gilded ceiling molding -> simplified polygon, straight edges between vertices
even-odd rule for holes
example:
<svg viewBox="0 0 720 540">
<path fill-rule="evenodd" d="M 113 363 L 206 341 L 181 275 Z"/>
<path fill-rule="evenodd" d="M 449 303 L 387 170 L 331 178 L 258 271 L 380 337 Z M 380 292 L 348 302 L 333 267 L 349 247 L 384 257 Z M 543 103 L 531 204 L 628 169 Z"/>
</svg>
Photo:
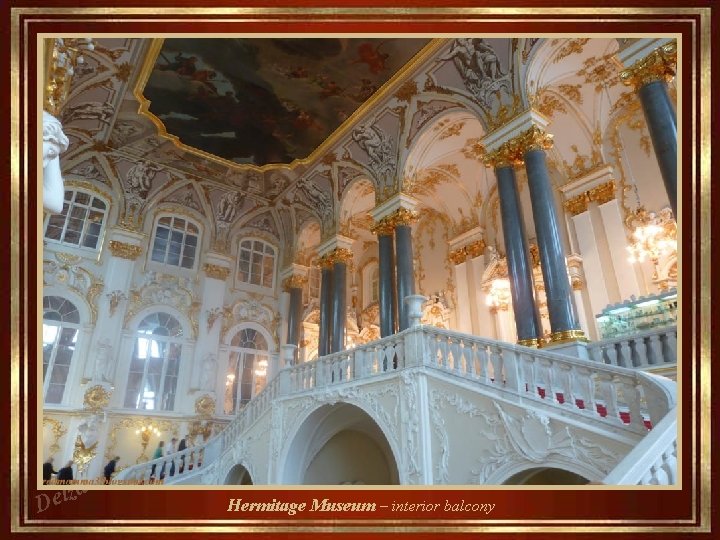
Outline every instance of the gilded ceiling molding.
<svg viewBox="0 0 720 540">
<path fill-rule="evenodd" d="M 143 251 L 141 246 L 139 246 L 114 240 L 110 240 L 108 246 L 110 251 L 113 256 L 133 261 L 139 257 Z"/>
<path fill-rule="evenodd" d="M 84 38 L 49 38 L 44 40 L 45 50 L 45 77 L 44 100 L 44 110 L 57 117 L 65 103 L 70 91 L 75 68 L 82 58 L 82 49 L 91 51 L 95 48 L 92 39 Z"/>
<path fill-rule="evenodd" d="M 623 84 L 627 86 L 632 86 L 637 90 L 653 81 L 662 81 L 669 82 L 674 78 L 677 59 L 677 44 L 673 41 L 662 46 L 656 49 L 648 55 L 620 73 L 620 79 Z"/>
<path fill-rule="evenodd" d="M 398 101 L 410 103 L 412 97 L 418 94 L 418 89 L 416 80 L 410 79 L 401 85 L 394 95 L 394 96 Z"/>
<path fill-rule="evenodd" d="M 553 60 L 553 63 L 557 63 L 569 56 L 575 54 L 579 54 L 583 52 L 584 47 L 588 42 L 590 38 L 577 38 L 575 39 L 571 39 L 564 45 L 559 49 L 556 55 Z"/>
<path fill-rule="evenodd" d="M 219 280 L 224 281 L 228 278 L 231 272 L 231 269 L 223 266 L 207 263 L 203 264 L 203 270 L 208 277 Z"/>
</svg>

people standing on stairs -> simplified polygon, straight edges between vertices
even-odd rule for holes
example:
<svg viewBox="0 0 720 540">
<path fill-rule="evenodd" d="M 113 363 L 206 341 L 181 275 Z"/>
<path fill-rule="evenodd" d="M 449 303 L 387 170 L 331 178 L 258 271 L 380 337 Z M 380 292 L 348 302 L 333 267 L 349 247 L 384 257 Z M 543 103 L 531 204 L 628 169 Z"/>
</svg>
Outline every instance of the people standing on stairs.
<svg viewBox="0 0 720 540">
<path fill-rule="evenodd" d="M 73 471 L 72 467 L 74 462 L 70 459 L 65 466 L 58 471 L 57 477 L 58 481 L 69 481 L 73 480 Z"/>
<path fill-rule="evenodd" d="M 53 474 L 57 474 L 59 472 L 54 470 L 53 465 L 53 459 L 51 456 L 43 465 L 43 484 L 47 484 L 51 478 Z"/>
<path fill-rule="evenodd" d="M 164 447 L 164 441 L 159 441 L 158 446 L 154 452 L 151 460 L 155 460 L 163 457 Z M 153 464 L 151 470 L 151 480 L 155 477 L 156 468 L 156 464 Z"/>
</svg>

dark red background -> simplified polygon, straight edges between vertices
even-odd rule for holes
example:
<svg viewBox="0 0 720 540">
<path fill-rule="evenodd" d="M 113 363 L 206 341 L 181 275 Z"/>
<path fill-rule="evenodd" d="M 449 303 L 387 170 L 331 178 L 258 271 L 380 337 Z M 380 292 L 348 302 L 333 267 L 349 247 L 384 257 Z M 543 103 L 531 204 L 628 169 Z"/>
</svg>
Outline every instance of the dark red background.
<svg viewBox="0 0 720 540">
<path fill-rule="evenodd" d="M 683 307 L 683 489 L 659 491 L 574 489 L 564 490 L 435 490 L 243 490 L 121 490 L 93 491 L 37 514 L 36 440 L 38 428 L 35 390 L 37 359 L 35 328 L 36 270 L 39 266 L 34 247 L 39 239 L 32 227 L 21 227 L 20 337 L 27 335 L 28 350 L 21 349 L 21 389 L 28 380 L 29 394 L 21 394 L 21 420 L 26 414 L 30 424 L 21 423 L 20 530 L 41 526 L 50 528 L 113 525 L 112 520 L 150 520 L 143 524 L 116 524 L 141 531 L 150 526 L 170 525 L 169 520 L 183 520 L 182 526 L 202 525 L 201 520 L 234 520 L 226 526 L 229 532 L 247 532 L 259 526 L 298 533 L 314 530 L 368 528 L 362 537 L 377 537 L 377 532 L 411 532 L 441 529 L 436 533 L 471 532 L 496 520 L 520 520 L 496 527 L 562 526 L 564 532 L 573 533 L 578 526 L 596 527 L 601 531 L 621 527 L 629 531 L 654 527 L 684 528 L 700 533 L 700 477 L 692 475 L 691 459 L 699 459 L 699 430 L 690 415 L 692 401 L 700 411 L 699 395 L 692 395 L 692 383 L 699 384 L 699 301 L 699 236 L 708 237 L 707 224 L 701 224 L 699 212 L 700 192 L 691 192 L 692 159 L 699 170 L 699 155 L 692 154 L 690 133 L 694 130 L 699 141 L 699 124 L 692 115 L 693 100 L 700 111 L 699 93 L 690 93 L 692 57 L 702 55 L 698 38 L 699 15 L 677 13 L 681 7 L 709 6 L 710 2 L 653 2 L 654 8 L 666 7 L 674 13 L 662 15 L 555 14 L 510 16 L 501 11 L 491 16 L 453 13 L 396 15 L 376 14 L 360 16 L 310 14 L 204 17 L 170 15 L 167 11 L 146 9 L 140 16 L 103 16 L 66 13 L 62 15 L 29 14 L 20 18 L 20 41 L 28 41 L 28 51 L 20 49 L 22 67 L 26 53 L 33 67 L 37 32 L 75 33 L 90 36 L 103 32 L 134 34 L 145 33 L 259 33 L 316 32 L 341 34 L 357 32 L 442 34 L 461 33 L 537 34 L 560 33 L 587 36 L 596 33 L 621 35 L 640 32 L 655 34 L 670 32 L 683 34 L 683 115 L 678 130 L 683 132 L 683 219 L 681 231 L 684 253 L 682 280 L 684 300 Z M 227 513 L 228 500 L 232 497 L 250 501 L 308 501 L 326 497 L 333 501 L 372 502 L 389 505 L 393 501 L 454 503 L 461 501 L 497 504 L 486 522 L 467 515 L 412 513 L 392 513 L 387 509 L 368 514 L 345 515 L 304 511 L 291 517 L 281 513 Z M 329 6 L 486 7 L 485 3 L 461 1 L 363 2 L 315 2 L 272 3 L 272 7 L 293 6 Z M 29 78 L 20 82 L 29 88 L 28 103 L 21 100 L 21 126 L 30 126 L 28 156 L 36 156 L 35 131 L 36 82 L 34 69 L 29 69 Z M 650 6 L 646 3 L 506 2 L 501 7 L 557 5 L 563 7 Z M 20 192 L 21 223 L 36 223 L 35 194 Z M 153 2 L 152 6 L 239 6 L 239 2 Z M 9 444 L 2 444 L 3 480 L 9 469 Z M 37 178 L 34 159 L 29 159 L 29 171 L 23 171 L 21 158 L 21 177 Z M 2 508 L 5 525 L 11 522 L 9 492 Z M 8 33 L 2 63 L 9 74 L 10 52 Z M 147 8 L 151 2 L 117 2 L 110 5 Z M 0 391 L 9 390 L 9 369 L 0 380 Z M 1 282 L 6 298 L 10 298 L 10 275 Z M 73 7 L 68 3 L 47 1 L 42 7 Z M 10 2 L 13 7 L 41 6 L 34 2 Z M 2 199 L 4 215 L 10 216 L 9 196 Z M 109 5 L 105 2 L 82 2 L 82 7 Z M 713 10 L 713 29 L 717 32 L 718 10 Z M 243 7 L 264 6 L 262 2 L 243 2 Z M 28 500 L 28 515 L 23 512 L 22 500 Z M 4 15 L 9 22 L 10 7 L 5 7 Z M 3 90 L 10 96 L 8 77 Z M 693 436 L 698 456 L 692 456 Z M 28 105 L 28 117 L 22 115 L 23 106 Z M 711 96 L 717 112 L 717 93 Z M 504 19 L 502 24 L 482 19 Z M 10 111 L 8 98 L 2 112 Z M 5 340 L 9 345 L 9 320 Z M 9 129 L 2 133 L 9 143 Z M 715 137 L 718 121 L 711 126 Z M 626 525 L 614 520 L 631 520 Z M 27 468 L 22 457 L 27 454 Z"/>
</svg>

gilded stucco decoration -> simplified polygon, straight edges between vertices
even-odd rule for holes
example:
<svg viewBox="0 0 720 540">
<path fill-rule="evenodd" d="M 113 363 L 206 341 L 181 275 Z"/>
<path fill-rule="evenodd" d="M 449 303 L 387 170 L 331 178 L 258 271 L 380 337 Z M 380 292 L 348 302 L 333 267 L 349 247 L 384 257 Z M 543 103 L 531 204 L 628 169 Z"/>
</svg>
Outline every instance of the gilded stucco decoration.
<svg viewBox="0 0 720 540">
<path fill-rule="evenodd" d="M 466 262 L 466 260 L 472 259 L 481 255 L 485 252 L 486 245 L 485 240 L 481 239 L 450 252 L 448 258 L 453 264 L 457 265 Z"/>
<path fill-rule="evenodd" d="M 255 293 L 247 293 L 244 297 L 239 299 L 232 305 L 223 307 L 223 323 L 221 331 L 221 340 L 224 340 L 230 328 L 237 324 L 248 322 L 254 322 L 259 324 L 268 330 L 270 334 L 273 334 L 273 326 L 275 323 L 275 315 L 276 309 L 261 302 L 262 296 Z"/>
<path fill-rule="evenodd" d="M 231 272 L 231 269 L 227 267 L 208 263 L 203 264 L 203 270 L 208 277 L 219 280 L 224 281 L 228 278 Z"/>
<path fill-rule="evenodd" d="M 68 97 L 77 67 L 83 63 L 83 52 L 92 51 L 95 47 L 93 40 L 88 38 L 47 38 L 45 42 L 46 52 L 44 102 L 44 109 L 54 116 L 58 116 L 63 108 Z"/>
<path fill-rule="evenodd" d="M 56 453 L 60 451 L 60 446 L 59 441 L 67 432 L 67 428 L 62 421 L 47 417 L 43 417 L 43 426 L 49 425 L 52 431 L 53 439 L 49 446 L 50 455 L 45 457 L 53 457 Z"/>
<path fill-rule="evenodd" d="M 215 411 L 216 405 L 215 399 L 211 395 L 206 394 L 196 399 L 195 404 L 195 413 L 203 417 L 208 417 L 213 415 Z"/>
<path fill-rule="evenodd" d="M 619 75 L 620 67 L 614 53 L 610 53 L 599 57 L 591 57 L 586 59 L 583 63 L 582 68 L 575 74 L 579 77 L 583 78 L 585 84 L 595 84 L 595 91 L 599 93 L 606 87 L 612 87 L 618 84 L 620 81 Z"/>
<path fill-rule="evenodd" d="M 213 327 L 215 323 L 223 314 L 223 308 L 219 307 L 215 307 L 206 311 L 206 330 L 208 334 Z"/>
<path fill-rule="evenodd" d="M 127 295 L 123 291 L 119 290 L 115 290 L 105 295 L 108 300 L 109 306 L 109 314 L 112 319 L 121 301 L 127 300 Z"/>
<path fill-rule="evenodd" d="M 142 246 L 122 242 L 115 240 L 111 240 L 108 245 L 109 250 L 113 256 L 133 261 L 139 257 L 143 250 Z"/>
<path fill-rule="evenodd" d="M 111 393 L 108 389 L 101 385 L 96 385 L 89 388 L 85 393 L 83 402 L 84 408 L 94 411 L 98 411 L 104 408 L 108 405 L 110 399 Z"/>
<path fill-rule="evenodd" d="M 105 284 L 92 273 L 79 264 L 84 260 L 78 256 L 56 251 L 54 260 L 43 260 L 43 284 L 47 286 L 54 285 L 67 288 L 86 299 L 91 311 L 91 324 L 97 320 L 97 299 Z"/>
<path fill-rule="evenodd" d="M 307 281 L 307 277 L 300 275 L 296 274 L 291 276 L 287 278 L 283 281 L 283 288 L 287 293 L 293 288 L 303 289 L 308 280 Z"/>
<path fill-rule="evenodd" d="M 402 84 L 398 89 L 395 94 L 395 98 L 399 101 L 409 103 L 413 96 L 417 95 L 418 91 L 417 82 L 411 79 Z"/>
<path fill-rule="evenodd" d="M 109 442 L 106 447 L 104 458 L 106 462 L 113 458 L 117 453 L 116 449 L 118 436 L 118 432 L 122 430 L 127 430 L 123 438 L 130 440 L 137 439 L 137 446 L 139 450 L 135 463 L 139 463 L 144 451 L 142 447 L 142 440 L 135 432 L 144 426 L 153 425 L 162 433 L 162 440 L 169 440 L 172 436 L 177 437 L 179 433 L 179 426 L 175 421 L 157 418 L 158 417 L 120 417 L 110 430 L 109 438 Z M 132 458 L 127 458 L 124 462 L 133 462 Z"/>
<path fill-rule="evenodd" d="M 478 138 L 470 138 L 466 140 L 466 141 L 461 151 L 464 156 L 468 159 L 475 160 L 481 162 L 483 158 L 486 153 L 486 149 L 481 142 L 482 139 Z"/>
<path fill-rule="evenodd" d="M 620 74 L 620 79 L 622 83 L 628 86 L 632 86 L 637 90 L 641 87 L 651 82 L 659 80 L 669 82 L 674 78 L 677 59 L 677 46 L 676 42 L 671 42 L 660 47 L 639 61 L 629 68 L 624 70 Z"/>
<path fill-rule="evenodd" d="M 123 322 L 123 327 L 127 328 L 129 321 L 138 313 L 147 307 L 154 306 L 167 306 L 175 308 L 190 320 L 195 337 L 197 337 L 198 325 L 197 317 L 201 303 L 195 297 L 194 288 L 189 278 L 160 273 L 151 271 L 146 273 L 145 281 L 140 287 L 130 290 L 130 303 Z"/>
<path fill-rule="evenodd" d="M 570 39 L 558 50 L 553 59 L 553 63 L 557 63 L 571 55 L 576 54 L 581 54 L 585 46 L 588 42 L 590 38 L 573 38 L 575 39 Z"/>
</svg>

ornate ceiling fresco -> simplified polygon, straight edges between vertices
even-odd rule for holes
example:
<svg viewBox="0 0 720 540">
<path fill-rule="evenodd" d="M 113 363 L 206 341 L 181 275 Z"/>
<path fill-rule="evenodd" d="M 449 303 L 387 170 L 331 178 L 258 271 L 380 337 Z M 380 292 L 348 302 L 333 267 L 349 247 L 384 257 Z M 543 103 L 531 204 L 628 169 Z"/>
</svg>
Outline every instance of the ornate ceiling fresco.
<svg viewBox="0 0 720 540">
<path fill-rule="evenodd" d="M 261 166 L 269 164 L 287 164 L 307 157 L 404 65 L 428 44 L 428 39 L 367 38 L 259 39 L 184 39 L 166 39 L 153 62 L 152 70 L 142 92 L 150 102 L 149 111 L 163 123 L 168 133 L 177 137 L 183 144 L 235 163 Z"/>
</svg>

